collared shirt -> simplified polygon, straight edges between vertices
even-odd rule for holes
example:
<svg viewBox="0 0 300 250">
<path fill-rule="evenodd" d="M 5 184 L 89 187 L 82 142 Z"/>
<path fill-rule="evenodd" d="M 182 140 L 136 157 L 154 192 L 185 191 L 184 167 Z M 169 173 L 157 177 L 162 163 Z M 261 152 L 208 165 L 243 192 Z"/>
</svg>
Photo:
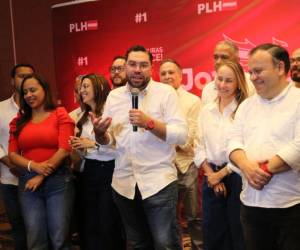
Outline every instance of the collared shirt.
<svg viewBox="0 0 300 250">
<path fill-rule="evenodd" d="M 194 161 L 197 167 L 201 165 L 205 159 L 210 163 L 220 166 L 229 161 L 227 155 L 228 133 L 232 126 L 233 119 L 232 118 L 232 114 L 238 106 L 235 100 L 234 100 L 224 108 L 223 113 L 219 112 L 219 100 L 215 100 L 214 102 L 211 102 L 203 107 L 198 120 L 198 128 L 199 132 L 198 134 L 199 138 L 195 150 L 195 157 Z"/>
<path fill-rule="evenodd" d="M 217 91 L 215 83 L 215 80 L 210 82 L 205 85 L 202 91 L 202 95 L 201 97 L 203 105 L 205 105 L 217 99 Z M 254 86 L 251 80 L 250 81 L 250 77 L 249 73 L 245 73 L 245 76 L 248 88 L 249 93 L 249 97 L 250 96 L 257 92 L 256 91 Z"/>
<path fill-rule="evenodd" d="M 82 112 L 81 107 L 79 107 L 75 109 L 69 113 L 69 116 L 73 119 L 75 123 L 78 122 L 78 121 L 81 117 L 83 114 L 83 110 Z"/>
<path fill-rule="evenodd" d="M 100 145 L 98 149 L 96 148 L 91 148 L 87 149 L 86 154 L 84 157 L 84 158 L 96 160 L 101 161 L 109 161 L 114 159 L 115 157 L 115 150 L 109 147 L 104 147 Z M 84 123 L 82 127 L 82 133 L 80 137 L 83 137 L 88 138 L 91 140 L 95 141 L 95 136 L 92 122 L 91 121 L 90 116 L 87 121 L 87 122 Z"/>
<path fill-rule="evenodd" d="M 174 89 L 168 85 L 156 82 L 151 80 L 145 90 L 141 91 L 138 98 L 139 109 L 152 118 L 160 121 L 166 124 L 166 142 L 159 138 L 149 131 L 139 127 L 137 132 L 133 132 L 132 126 L 129 121 L 129 112 L 132 108 L 131 95 L 129 91 L 128 85 L 114 89 L 109 95 L 104 110 L 103 117 L 112 117 L 112 123 L 109 131 L 116 144 L 116 160 L 112 183 L 113 188 L 120 194 L 129 199 L 133 199 L 135 194 L 135 187 L 137 183 L 143 199 L 154 195 L 169 184 L 177 179 L 177 171 L 174 164 L 175 154 L 175 144 L 185 144 L 187 136 L 187 126 L 180 109 L 177 95 Z"/>
<path fill-rule="evenodd" d="M 8 155 L 8 148 L 9 128 L 9 124 L 14 117 L 16 117 L 17 113 L 18 113 L 19 109 L 12 95 L 12 97 L 8 99 L 1 102 L 0 103 L 0 114 L 1 112 L 0 121 L 0 158 L 4 157 L 4 156 Z M 1 174 L 1 183 L 6 184 L 18 185 L 18 178 L 12 174 L 11 173 L 6 165 L 0 162 Z"/>
<path fill-rule="evenodd" d="M 291 170 L 274 175 L 268 184 L 260 191 L 255 189 L 250 186 L 245 178 L 243 178 L 243 190 L 241 194 L 241 199 L 244 204 L 250 206 L 273 208 L 285 208 L 300 203 L 300 101 L 300 90 L 289 84 L 279 95 L 270 100 L 264 99 L 256 94 L 244 101 L 240 106 L 236 114 L 233 127 L 229 135 L 228 155 L 236 149 L 240 149 L 244 150 L 249 160 L 253 161 L 260 162 L 270 159 L 274 156 L 277 155 L 291 167 Z"/>
<path fill-rule="evenodd" d="M 197 136 L 197 121 L 199 113 L 201 107 L 201 103 L 200 98 L 193 94 L 192 94 L 185 90 L 180 86 L 177 90 L 177 92 L 179 99 L 180 106 L 183 114 L 186 120 L 188 127 L 188 137 L 187 142 L 183 145 L 178 146 L 176 149 L 176 165 L 178 169 L 181 173 L 185 173 L 193 161 L 194 155 L 194 142 Z"/>
</svg>

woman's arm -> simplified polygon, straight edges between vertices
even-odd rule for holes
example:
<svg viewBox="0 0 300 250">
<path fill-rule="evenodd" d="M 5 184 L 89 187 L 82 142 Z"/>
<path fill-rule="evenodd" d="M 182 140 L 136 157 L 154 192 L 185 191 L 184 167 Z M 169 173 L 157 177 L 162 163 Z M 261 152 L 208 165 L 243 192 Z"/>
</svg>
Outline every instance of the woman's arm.
<svg viewBox="0 0 300 250">
<path fill-rule="evenodd" d="M 42 162 L 38 163 L 28 159 L 20 155 L 19 153 L 15 152 L 10 152 L 9 155 L 9 157 L 12 163 L 17 166 L 20 167 L 21 167 L 29 171 L 33 171 L 39 174 L 46 176 L 50 175 L 54 170 L 53 165 L 50 163 L 46 162 Z"/>
</svg>

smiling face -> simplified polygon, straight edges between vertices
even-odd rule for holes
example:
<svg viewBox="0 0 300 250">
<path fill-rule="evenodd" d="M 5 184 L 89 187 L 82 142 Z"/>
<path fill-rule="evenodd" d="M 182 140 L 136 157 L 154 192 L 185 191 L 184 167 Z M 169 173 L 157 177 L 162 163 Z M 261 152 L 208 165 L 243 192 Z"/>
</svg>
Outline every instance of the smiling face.
<svg viewBox="0 0 300 250">
<path fill-rule="evenodd" d="M 237 79 L 235 75 L 233 70 L 229 67 L 225 65 L 223 65 L 218 68 L 217 73 L 216 81 L 215 81 L 218 93 L 218 96 L 222 99 L 233 99 L 236 95 L 238 87 Z"/>
<path fill-rule="evenodd" d="M 82 101 L 82 102 L 90 106 L 93 106 L 95 103 L 94 97 L 95 99 L 95 97 L 93 85 L 91 80 L 87 78 L 84 78 L 81 84 L 80 93 Z"/>
<path fill-rule="evenodd" d="M 278 62 L 278 64 L 275 64 L 270 53 L 263 50 L 259 50 L 249 57 L 249 68 L 250 78 L 254 85 L 256 89 L 257 94 L 264 98 L 269 99 L 274 98 L 277 94 L 281 75 L 285 73 L 282 64 L 282 62 Z"/>
<path fill-rule="evenodd" d="M 43 88 L 36 78 L 28 78 L 23 84 L 23 90 L 24 96 L 23 96 L 25 101 L 31 108 L 32 109 L 38 109 L 42 107 L 43 109 L 45 102 L 45 92 Z"/>
<path fill-rule="evenodd" d="M 118 87 L 123 86 L 125 85 L 127 81 L 125 69 L 125 65 L 126 63 L 125 59 L 121 58 L 116 58 L 118 59 L 114 60 L 110 68 L 110 78 L 112 83 L 115 88 Z"/>
<path fill-rule="evenodd" d="M 177 89 L 180 87 L 182 80 L 182 75 L 181 71 L 175 63 L 171 62 L 164 62 L 160 67 L 160 81 L 163 83 L 169 84 L 171 86 L 176 89 Z"/>
<path fill-rule="evenodd" d="M 128 58 L 126 64 L 126 73 L 128 80 L 129 85 L 134 88 L 137 88 L 141 90 L 145 88 L 150 80 L 151 76 L 151 71 L 152 67 L 149 56 L 146 52 L 142 51 L 133 51 L 128 54 Z"/>
</svg>

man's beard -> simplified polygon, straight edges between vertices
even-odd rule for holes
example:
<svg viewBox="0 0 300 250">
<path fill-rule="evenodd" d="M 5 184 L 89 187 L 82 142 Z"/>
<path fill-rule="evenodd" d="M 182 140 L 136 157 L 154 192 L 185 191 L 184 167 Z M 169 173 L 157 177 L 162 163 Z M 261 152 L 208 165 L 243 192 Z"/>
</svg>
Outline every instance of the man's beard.
<svg viewBox="0 0 300 250">
<path fill-rule="evenodd" d="M 291 76 L 292 80 L 296 82 L 300 82 L 300 67 L 295 67 L 291 69 Z M 296 71 L 295 75 L 294 73 L 293 75 L 293 71 Z"/>
<path fill-rule="evenodd" d="M 111 78 L 110 78 L 112 83 L 114 87 L 115 88 L 120 87 L 126 85 L 127 82 L 127 78 L 125 78 L 121 79 L 121 82 L 115 83 L 113 79 Z"/>
<path fill-rule="evenodd" d="M 128 79 L 128 83 L 131 87 L 135 88 L 139 88 L 137 89 L 142 90 L 146 88 L 150 80 L 150 77 L 146 77 L 148 78 L 145 78 L 143 82 L 138 86 L 137 86 L 130 81 L 130 79 Z"/>
</svg>

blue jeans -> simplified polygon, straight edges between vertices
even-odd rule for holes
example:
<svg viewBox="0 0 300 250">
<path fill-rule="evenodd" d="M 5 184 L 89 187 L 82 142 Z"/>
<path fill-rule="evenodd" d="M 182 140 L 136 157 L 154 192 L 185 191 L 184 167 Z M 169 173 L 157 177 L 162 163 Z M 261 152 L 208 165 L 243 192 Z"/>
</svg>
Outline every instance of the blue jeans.
<svg viewBox="0 0 300 250">
<path fill-rule="evenodd" d="M 233 173 L 222 180 L 227 190 L 227 197 L 221 196 L 216 196 L 212 188 L 208 187 L 207 178 L 204 176 L 203 183 L 202 194 L 203 202 L 202 200 L 203 208 L 203 221 L 204 243 L 204 250 L 245 250 L 245 244 L 244 237 L 240 220 L 240 206 L 241 204 L 239 196 L 241 191 L 241 178 L 237 173 Z"/>
<path fill-rule="evenodd" d="M 178 228 L 176 216 L 176 205 L 178 197 L 178 190 L 177 181 L 170 184 L 151 197 L 142 200 L 141 195 L 137 186 L 134 200 L 127 199 L 114 191 L 114 199 L 119 210 L 125 227 L 127 237 L 134 249 L 145 250 L 155 249 L 156 250 L 181 250 L 181 248 L 178 233 Z"/>
<path fill-rule="evenodd" d="M 46 250 L 50 249 L 50 245 L 52 250 L 64 250 L 71 249 L 69 238 L 70 223 L 72 212 L 74 194 L 73 179 L 66 167 L 60 167 L 58 170 L 44 180 L 40 187 L 34 192 L 24 190 L 26 182 L 36 174 L 28 173 L 20 177 L 19 187 L 20 201 L 24 219 L 27 235 L 28 250 Z"/>
<path fill-rule="evenodd" d="M 5 207 L 8 218 L 10 223 L 12 227 L 12 234 L 14 241 L 15 249 L 18 250 L 23 250 L 27 249 L 26 246 L 26 235 L 24 223 L 18 197 L 18 186 L 7 184 L 0 184 L 1 189 L 3 197 Z"/>
</svg>

